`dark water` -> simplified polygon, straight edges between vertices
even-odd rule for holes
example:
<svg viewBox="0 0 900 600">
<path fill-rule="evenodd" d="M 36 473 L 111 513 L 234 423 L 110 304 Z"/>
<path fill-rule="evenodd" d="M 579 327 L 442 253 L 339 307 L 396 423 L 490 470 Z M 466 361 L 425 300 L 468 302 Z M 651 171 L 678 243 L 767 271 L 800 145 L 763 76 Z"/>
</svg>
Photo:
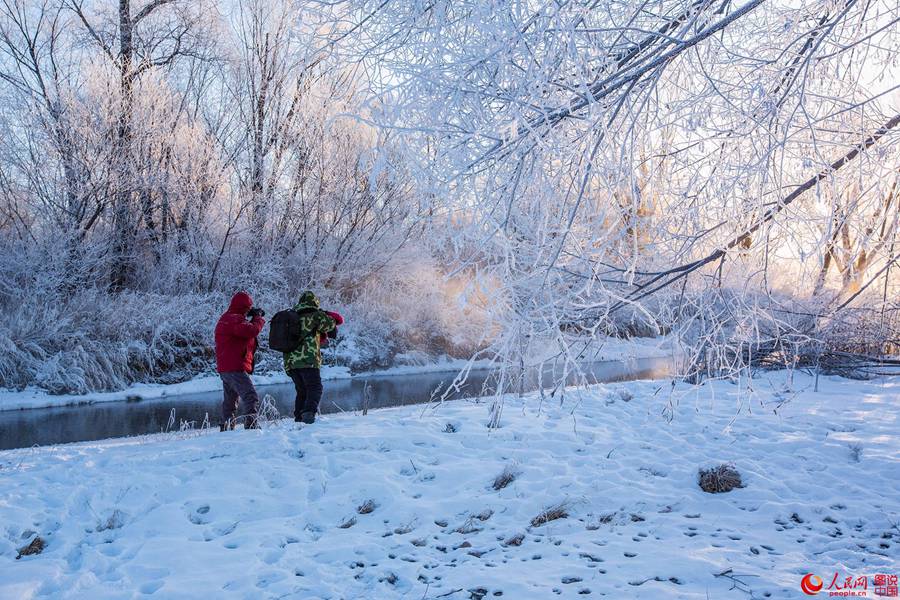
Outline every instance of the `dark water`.
<svg viewBox="0 0 900 600">
<path fill-rule="evenodd" d="M 182 421 L 193 422 L 193 427 L 200 427 L 207 415 L 211 424 L 216 426 L 220 417 L 221 391 L 179 395 L 135 402 L 109 402 L 90 405 L 0 412 L 0 449 L 6 449 L 138 435 L 178 430 Z M 336 413 L 362 410 L 366 404 L 369 409 L 427 403 L 446 390 L 457 374 L 453 372 L 389 376 L 359 376 L 349 379 L 324 381 L 325 391 L 320 408 L 321 413 Z M 568 377 L 567 384 L 623 381 L 661 377 L 670 373 L 670 358 L 652 358 L 623 361 L 597 362 L 582 366 L 582 375 Z M 473 369 L 462 388 L 447 395 L 447 399 L 484 396 L 496 389 L 490 371 Z M 292 416 L 295 390 L 291 384 L 257 386 L 260 398 L 270 394 L 281 416 Z M 527 377 L 526 392 L 554 382 L 553 370 L 549 368 L 542 373 L 532 373 Z"/>
</svg>

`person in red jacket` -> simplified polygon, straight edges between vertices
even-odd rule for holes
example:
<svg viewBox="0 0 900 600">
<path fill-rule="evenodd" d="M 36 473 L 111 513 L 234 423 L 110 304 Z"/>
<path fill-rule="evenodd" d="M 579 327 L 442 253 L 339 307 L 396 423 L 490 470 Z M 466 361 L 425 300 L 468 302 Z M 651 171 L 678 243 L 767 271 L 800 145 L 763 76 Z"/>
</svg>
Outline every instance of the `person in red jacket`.
<svg viewBox="0 0 900 600">
<path fill-rule="evenodd" d="M 215 348 L 217 369 L 223 384 L 224 397 L 222 406 L 223 422 L 220 426 L 221 431 L 234 428 L 234 419 L 239 399 L 244 402 L 245 428 L 258 428 L 257 420 L 258 396 L 249 374 L 253 371 L 254 354 L 258 345 L 257 338 L 265 323 L 263 309 L 253 308 L 253 300 L 247 292 L 238 292 L 231 300 L 228 310 L 220 317 L 215 328 Z"/>
</svg>

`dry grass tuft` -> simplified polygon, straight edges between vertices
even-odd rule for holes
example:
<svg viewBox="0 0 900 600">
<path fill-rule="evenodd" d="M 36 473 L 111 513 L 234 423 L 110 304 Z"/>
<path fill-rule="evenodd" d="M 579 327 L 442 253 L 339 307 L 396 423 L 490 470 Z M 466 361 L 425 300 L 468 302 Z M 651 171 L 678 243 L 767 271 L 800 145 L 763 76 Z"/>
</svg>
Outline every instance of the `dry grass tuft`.
<svg viewBox="0 0 900 600">
<path fill-rule="evenodd" d="M 615 517 L 617 513 L 616 512 L 612 512 L 601 516 L 599 519 L 599 523 L 606 524 L 608 524 L 612 522 Z"/>
<path fill-rule="evenodd" d="M 101 523 L 97 528 L 98 533 L 103 531 L 119 529 L 125 525 L 125 514 L 116 508 L 107 519 L 105 523 Z"/>
<path fill-rule="evenodd" d="M 702 490 L 708 493 L 723 493 L 731 491 L 736 488 L 740 488 L 744 487 L 740 473 L 731 464 L 723 464 L 709 469 L 700 469 L 699 474 L 699 485 Z"/>
<path fill-rule="evenodd" d="M 566 518 L 569 516 L 569 512 L 570 505 L 568 501 L 564 501 L 546 508 L 544 510 L 531 520 L 531 525 L 535 527 L 541 526 L 549 522 L 560 519 Z"/>
<path fill-rule="evenodd" d="M 519 533 L 511 537 L 503 542 L 504 546 L 514 546 L 516 547 L 521 546 L 525 538 L 524 534 Z"/>
<path fill-rule="evenodd" d="M 409 533 L 414 530 L 415 526 L 413 522 L 412 522 L 401 525 L 393 530 L 393 533 L 397 535 L 404 535 Z"/>
<path fill-rule="evenodd" d="M 368 499 L 359 506 L 357 508 L 357 513 L 361 515 L 368 514 L 372 513 L 377 507 L 377 503 L 372 499 Z"/>
<path fill-rule="evenodd" d="M 493 509 L 483 509 L 479 514 L 474 515 L 478 520 L 483 521 L 489 520 L 494 513 Z"/>
<path fill-rule="evenodd" d="M 350 517 L 341 523 L 338 527 L 342 529 L 348 529 L 353 526 L 357 523 L 357 521 L 356 517 Z"/>
<path fill-rule="evenodd" d="M 633 393 L 629 390 L 625 388 L 620 388 L 617 390 L 617 394 L 622 401 L 626 402 L 630 402 L 634 397 Z"/>
<path fill-rule="evenodd" d="M 475 519 L 470 516 L 465 522 L 454 530 L 454 532 L 466 535 L 478 532 L 483 529 L 479 527 L 475 524 Z"/>
<path fill-rule="evenodd" d="M 492 484 L 493 489 L 498 491 L 505 488 L 514 481 L 515 481 L 519 474 L 515 467 L 511 465 L 506 465 L 502 472 L 496 476 Z"/>
<path fill-rule="evenodd" d="M 44 540 L 40 536 L 36 536 L 28 545 L 18 550 L 17 560 L 23 556 L 27 556 L 41 554 L 45 548 L 46 544 Z"/>
</svg>

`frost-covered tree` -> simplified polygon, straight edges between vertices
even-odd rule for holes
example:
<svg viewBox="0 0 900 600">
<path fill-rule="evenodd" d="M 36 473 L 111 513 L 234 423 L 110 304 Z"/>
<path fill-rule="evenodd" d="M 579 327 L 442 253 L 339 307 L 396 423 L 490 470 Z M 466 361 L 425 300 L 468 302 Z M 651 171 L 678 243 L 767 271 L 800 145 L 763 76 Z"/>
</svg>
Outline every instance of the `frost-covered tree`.
<svg viewBox="0 0 900 600">
<path fill-rule="evenodd" d="M 497 319 L 505 328 L 497 349 L 509 365 L 531 354 L 525 340 L 554 340 L 559 357 L 577 357 L 586 333 L 677 330 L 688 344 L 688 371 L 713 375 L 769 360 L 809 360 L 824 350 L 854 351 L 856 337 L 834 335 L 839 313 L 876 311 L 889 323 L 894 306 L 888 274 L 895 259 L 894 181 L 900 164 L 896 128 L 900 120 L 895 83 L 900 35 L 900 12 L 894 2 L 820 1 L 798 4 L 750 0 L 740 3 L 699 0 L 592 2 L 472 2 L 366 2 L 349 4 L 346 28 L 334 36 L 347 58 L 367 67 L 373 84 L 372 119 L 383 127 L 402 133 L 423 171 L 450 211 L 466 210 L 470 235 L 484 252 L 457 256 L 462 263 L 488 269 L 502 284 L 495 288 Z M 838 278 L 837 294 L 823 293 Z"/>
</svg>

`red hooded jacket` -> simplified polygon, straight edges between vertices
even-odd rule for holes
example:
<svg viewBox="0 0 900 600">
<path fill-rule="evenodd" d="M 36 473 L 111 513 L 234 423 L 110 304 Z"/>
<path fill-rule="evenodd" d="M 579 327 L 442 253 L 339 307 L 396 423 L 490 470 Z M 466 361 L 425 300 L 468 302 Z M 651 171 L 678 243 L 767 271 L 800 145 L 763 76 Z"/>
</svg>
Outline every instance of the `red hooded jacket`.
<svg viewBox="0 0 900 600">
<path fill-rule="evenodd" d="M 265 323 L 264 318 L 257 316 L 248 322 L 245 315 L 253 305 L 252 298 L 245 292 L 239 292 L 232 297 L 228 310 L 220 318 L 215 328 L 215 347 L 217 367 L 217 372 L 253 372 L 253 355 L 257 346 L 256 338 L 261 331 Z"/>
</svg>

